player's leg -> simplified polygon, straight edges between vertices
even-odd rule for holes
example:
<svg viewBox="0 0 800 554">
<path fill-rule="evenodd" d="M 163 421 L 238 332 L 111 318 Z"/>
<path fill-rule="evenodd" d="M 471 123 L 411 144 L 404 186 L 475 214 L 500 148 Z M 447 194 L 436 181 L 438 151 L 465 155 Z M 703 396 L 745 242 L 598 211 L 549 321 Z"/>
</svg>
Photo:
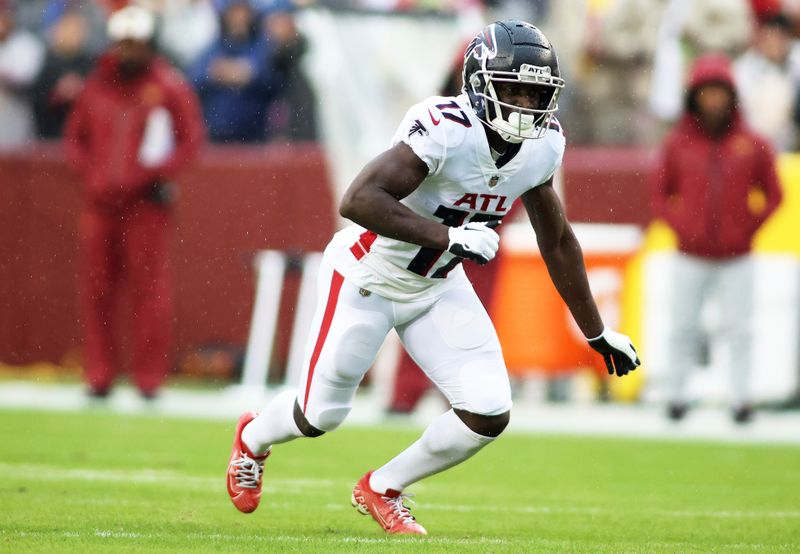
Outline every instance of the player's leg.
<svg viewBox="0 0 800 554">
<path fill-rule="evenodd" d="M 304 437 L 315 438 L 338 427 L 349 413 L 356 390 L 392 325 L 391 302 L 377 295 L 360 293 L 360 289 L 347 281 L 323 261 L 318 282 L 319 301 L 309 336 L 299 389 L 287 390 L 276 396 L 260 414 L 245 414 L 240 418 L 228 472 L 229 492 L 236 506 L 242 511 L 254 511 L 260 498 L 261 468 L 273 445 Z M 245 486 L 239 486 L 237 481 L 243 481 Z"/>
<path fill-rule="evenodd" d="M 171 217 L 169 212 L 163 207 L 147 203 L 137 208 L 126 217 L 123 242 L 125 246 L 126 272 L 131 286 L 133 343 L 133 379 L 141 394 L 146 398 L 153 398 L 166 378 L 170 367 L 172 350 L 172 296 L 170 272 L 170 259 Z"/>
<path fill-rule="evenodd" d="M 704 260 L 678 253 L 675 260 L 672 296 L 672 320 L 668 343 L 667 371 L 669 372 L 669 388 L 668 392 L 669 404 L 668 416 L 676 421 L 685 415 L 687 403 L 685 389 L 689 374 L 698 363 L 701 333 L 700 316 L 713 268 Z"/>
<path fill-rule="evenodd" d="M 376 294 L 362 294 L 361 290 L 323 262 L 319 282 L 319 303 L 311 327 L 312 331 L 307 342 L 303 368 L 298 390 L 282 393 L 264 412 L 245 428 L 243 437 L 246 444 L 257 452 L 265 452 L 270 446 L 302 435 L 314 437 L 335 429 L 344 421 L 352 406 L 353 396 L 364 375 L 371 365 L 386 335 L 393 326 L 391 302 Z"/>
<path fill-rule="evenodd" d="M 470 287 L 466 286 L 447 290 L 427 313 L 398 328 L 398 332 L 406 348 L 446 397 L 453 408 L 432 423 L 417 443 L 374 473 L 372 481 L 379 490 L 388 488 L 401 490 L 412 483 L 457 464 L 471 456 L 498 436 L 508 423 L 511 404 L 510 386 L 498 339 L 488 314 Z"/>
<path fill-rule="evenodd" d="M 354 497 L 363 511 L 368 509 L 387 532 L 423 534 L 424 530 L 416 524 L 403 506 L 400 492 L 408 485 L 461 463 L 495 440 L 508 424 L 511 405 L 510 386 L 498 339 L 488 315 L 469 285 L 446 291 L 430 310 L 406 324 L 398 326 L 398 332 L 406 348 L 450 402 L 453 408 L 433 421 L 418 440 L 379 469 L 363 477 L 354 490 Z"/>
<path fill-rule="evenodd" d="M 81 308 L 85 337 L 84 350 L 86 382 L 93 396 L 105 396 L 111 388 L 115 374 L 113 355 L 114 350 L 113 329 L 114 312 L 118 303 L 120 272 L 120 254 L 117 247 L 116 225 L 111 216 L 88 211 L 81 215 L 80 224 L 80 233 L 82 241 L 82 259 Z"/>
<path fill-rule="evenodd" d="M 430 381 L 406 351 L 402 350 L 398 361 L 393 383 L 392 394 L 388 410 L 395 414 L 411 414 L 422 397 L 430 387 Z"/>
<path fill-rule="evenodd" d="M 394 413 L 411 413 L 416 407 L 419 401 L 430 387 L 430 381 L 424 373 L 404 349 L 400 355 L 395 376 L 389 410 Z M 485 307 L 489 305 L 497 278 L 497 273 L 502 255 L 501 250 L 493 263 L 481 266 L 473 263 L 464 268 L 473 286 L 473 289 Z M 517 211 L 518 204 L 514 204 L 515 208 L 511 211 Z"/>
<path fill-rule="evenodd" d="M 754 281 L 754 269 L 751 256 L 743 256 L 729 262 L 722 263 L 718 270 L 718 297 L 720 302 L 721 328 L 721 335 L 729 351 L 732 389 L 732 403 L 734 420 L 739 423 L 745 423 L 751 419 L 752 413 L 749 390 L 749 376 L 752 359 L 752 328 Z"/>
</svg>

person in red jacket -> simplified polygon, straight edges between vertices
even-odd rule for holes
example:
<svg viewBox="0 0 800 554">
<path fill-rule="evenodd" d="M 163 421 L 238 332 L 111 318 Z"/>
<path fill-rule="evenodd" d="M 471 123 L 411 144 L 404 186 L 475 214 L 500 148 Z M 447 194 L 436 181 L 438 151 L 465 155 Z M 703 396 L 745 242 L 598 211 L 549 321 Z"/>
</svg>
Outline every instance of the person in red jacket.
<svg viewBox="0 0 800 554">
<path fill-rule="evenodd" d="M 85 375 L 91 396 L 104 397 L 109 393 L 118 368 L 112 356 L 114 311 L 118 306 L 123 282 L 129 287 L 133 324 L 133 381 L 145 398 L 152 398 L 164 381 L 170 365 L 172 315 L 169 266 L 170 223 L 174 190 L 169 180 L 195 157 L 205 135 L 198 100 L 190 87 L 168 63 L 155 55 L 151 42 L 155 26 L 154 15 L 140 7 L 128 7 L 113 13 L 107 24 L 112 44 L 88 79 L 67 122 L 65 134 L 66 153 L 84 181 L 85 208 L 80 219 L 80 234 L 84 257 L 82 307 L 85 330 Z"/>
<path fill-rule="evenodd" d="M 728 59 L 717 55 L 707 55 L 698 59 L 692 68 L 686 100 L 686 113 L 665 140 L 652 189 L 654 215 L 665 219 L 677 235 L 679 252 L 675 264 L 673 303 L 673 327 L 670 337 L 668 366 L 672 376 L 668 414 L 671 419 L 680 420 L 688 410 L 684 390 L 689 372 L 699 361 L 700 314 L 704 301 L 715 291 L 720 304 L 720 335 L 730 349 L 733 390 L 733 417 L 736 422 L 743 423 L 751 420 L 752 410 L 748 395 L 748 378 L 751 361 L 751 335 L 753 284 L 753 270 L 750 255 L 753 236 L 778 206 L 782 197 L 775 169 L 775 156 L 767 140 L 755 134 L 747 127 L 739 113 L 737 96 Z M 751 193 L 760 189 L 764 201 L 758 210 L 752 208 Z"/>
</svg>

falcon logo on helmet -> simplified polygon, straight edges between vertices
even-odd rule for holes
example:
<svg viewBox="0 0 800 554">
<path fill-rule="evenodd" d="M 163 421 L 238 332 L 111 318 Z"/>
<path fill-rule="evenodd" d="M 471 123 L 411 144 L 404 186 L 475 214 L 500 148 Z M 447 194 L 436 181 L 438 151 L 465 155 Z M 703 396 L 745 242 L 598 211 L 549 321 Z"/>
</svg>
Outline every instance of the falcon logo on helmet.
<svg viewBox="0 0 800 554">
<path fill-rule="evenodd" d="M 464 89 L 476 114 L 486 126 L 498 133 L 505 141 L 518 143 L 526 139 L 536 139 L 544 136 L 558 107 L 558 97 L 565 84 L 561 78 L 556 54 L 550 42 L 540 30 L 529 23 L 513 20 L 504 20 L 492 24 L 483 29 L 472 41 L 465 52 L 463 72 Z M 504 98 L 502 93 L 510 87 L 515 87 L 514 97 L 521 95 L 528 98 L 524 105 L 514 104 L 514 98 Z"/>
<path fill-rule="evenodd" d="M 485 59 L 494 59 L 497 55 L 497 44 L 495 36 L 495 25 L 493 24 L 487 27 L 477 36 L 473 42 L 472 55 L 476 60 L 481 61 Z"/>
</svg>

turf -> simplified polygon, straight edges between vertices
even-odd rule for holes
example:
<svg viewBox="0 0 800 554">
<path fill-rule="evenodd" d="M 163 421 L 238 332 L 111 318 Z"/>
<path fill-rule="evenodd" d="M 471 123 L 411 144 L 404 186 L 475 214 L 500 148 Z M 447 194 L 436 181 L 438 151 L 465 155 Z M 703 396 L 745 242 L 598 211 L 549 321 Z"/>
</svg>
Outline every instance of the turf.
<svg viewBox="0 0 800 554">
<path fill-rule="evenodd" d="M 371 519 L 358 515 L 349 505 L 351 486 L 364 471 L 375 466 L 416 438 L 416 432 L 392 428 L 348 428 L 315 440 L 298 441 L 277 448 L 269 461 L 264 502 L 257 512 L 246 516 L 235 511 L 225 493 L 224 474 L 234 421 L 228 423 L 117 415 L 101 411 L 70 414 L 0 411 L 0 552 L 383 552 L 787 552 L 800 550 L 800 448 L 521 435 L 509 434 L 469 462 L 413 487 L 418 499 L 413 511 L 430 532 L 429 539 L 387 538 Z"/>
</svg>

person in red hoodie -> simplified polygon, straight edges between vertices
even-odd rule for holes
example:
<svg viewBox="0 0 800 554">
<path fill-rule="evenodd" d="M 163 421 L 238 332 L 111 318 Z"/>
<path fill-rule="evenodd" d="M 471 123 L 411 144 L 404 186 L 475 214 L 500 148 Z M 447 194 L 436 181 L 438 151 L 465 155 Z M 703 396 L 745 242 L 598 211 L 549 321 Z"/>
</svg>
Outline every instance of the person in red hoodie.
<svg viewBox="0 0 800 554">
<path fill-rule="evenodd" d="M 112 356 L 114 312 L 119 302 L 123 283 L 129 286 L 133 324 L 133 381 L 145 399 L 154 397 L 165 379 L 170 365 L 172 315 L 169 266 L 170 224 L 174 190 L 169 180 L 194 158 L 205 136 L 198 100 L 190 87 L 170 65 L 154 53 L 151 43 L 155 26 L 154 16 L 142 7 L 130 6 L 110 15 L 107 31 L 113 43 L 87 81 L 65 126 L 65 144 L 68 157 L 84 180 L 85 207 L 80 219 L 80 235 L 84 257 L 81 303 L 85 329 L 85 375 L 91 396 L 103 397 L 109 394 L 118 367 Z"/>
<path fill-rule="evenodd" d="M 673 328 L 670 334 L 668 367 L 672 374 L 668 415 L 673 421 L 683 418 L 687 411 L 684 389 L 690 371 L 699 361 L 700 314 L 704 301 L 715 292 L 720 304 L 720 334 L 730 350 L 734 421 L 745 423 L 753 416 L 748 394 L 748 379 L 751 361 L 751 340 L 753 273 L 750 253 L 753 236 L 778 206 L 782 197 L 775 169 L 775 156 L 767 140 L 755 134 L 747 127 L 739 113 L 737 96 L 728 59 L 717 55 L 699 57 L 692 69 L 687 93 L 685 114 L 665 140 L 652 188 L 653 215 L 663 218 L 677 234 L 679 254 L 676 259 L 673 283 Z M 759 189 L 764 200 L 760 209 L 753 209 L 750 194 Z"/>
</svg>

